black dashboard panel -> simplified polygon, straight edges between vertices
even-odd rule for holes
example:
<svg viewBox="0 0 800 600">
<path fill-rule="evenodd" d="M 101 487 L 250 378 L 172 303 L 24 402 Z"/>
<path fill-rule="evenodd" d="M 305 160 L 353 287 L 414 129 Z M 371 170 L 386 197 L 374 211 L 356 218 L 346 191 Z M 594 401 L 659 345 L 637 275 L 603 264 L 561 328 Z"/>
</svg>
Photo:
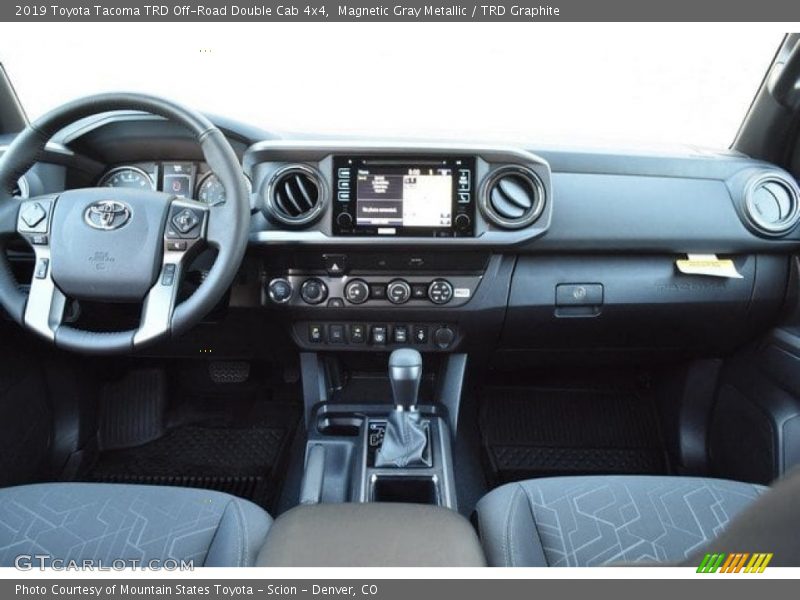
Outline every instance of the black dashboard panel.
<svg viewBox="0 0 800 600">
<path fill-rule="evenodd" d="M 787 292 L 790 254 L 800 248 L 800 233 L 796 228 L 776 236 L 754 228 L 746 215 L 748 187 L 758 176 L 778 177 L 792 192 L 796 185 L 783 169 L 739 155 L 690 149 L 670 152 L 614 151 L 544 147 L 531 149 L 418 142 L 324 141 L 271 138 L 269 134 L 226 122 L 227 131 L 253 184 L 250 242 L 247 290 L 237 289 L 230 305 L 263 312 L 281 322 L 297 348 L 313 351 L 385 351 L 408 342 L 430 352 L 467 351 L 483 357 L 494 351 L 496 364 L 509 366 L 560 360 L 583 353 L 596 361 L 608 356 L 638 360 L 654 350 L 672 357 L 727 354 L 775 321 Z M 109 169 L 121 165 L 154 165 L 154 178 L 162 187 L 166 164 L 195 164 L 195 192 L 205 171 L 199 151 L 184 131 L 143 115 L 106 116 L 68 132 L 65 138 L 82 168 L 62 167 L 62 185 L 93 185 Z M 414 177 L 430 162 L 446 163 L 458 159 L 469 172 L 469 190 L 449 187 L 449 209 L 436 213 L 441 223 L 425 222 L 426 228 L 404 227 L 395 206 L 389 233 L 377 232 L 382 223 L 366 223 L 358 229 L 358 197 L 339 198 L 357 190 L 357 172 L 338 173 L 350 159 L 357 168 L 374 159 L 363 174 L 375 192 L 386 176 Z M 733 260 L 743 278 L 734 280 L 683 276 L 674 263 L 688 253 L 713 253 Z M 274 219 L 267 199 L 280 182 L 296 193 L 309 181 L 318 185 L 316 192 L 303 199 L 316 207 L 310 219 Z M 497 222 L 498 211 L 525 210 L 525 191 L 534 193 L 529 207 L 534 220 L 520 227 Z M 516 178 L 495 190 L 496 176 L 511 168 L 510 175 L 529 174 L 528 183 Z M 470 219 L 465 229 L 455 228 L 458 217 Z M 354 221 L 344 228 L 338 220 L 345 213 Z M 458 205 L 461 192 L 471 193 L 470 202 Z M 299 183 L 277 179 L 310 176 Z"/>
</svg>

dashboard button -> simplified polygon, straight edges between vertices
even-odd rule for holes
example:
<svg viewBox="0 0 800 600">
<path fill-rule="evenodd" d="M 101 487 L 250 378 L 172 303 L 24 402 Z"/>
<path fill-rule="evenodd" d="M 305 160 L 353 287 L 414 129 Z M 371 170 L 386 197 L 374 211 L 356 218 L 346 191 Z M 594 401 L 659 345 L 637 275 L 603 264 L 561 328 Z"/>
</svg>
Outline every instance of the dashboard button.
<svg viewBox="0 0 800 600">
<path fill-rule="evenodd" d="M 318 324 L 310 324 L 309 327 L 308 336 L 309 342 L 314 343 L 320 343 L 324 341 L 323 327 Z"/>
<path fill-rule="evenodd" d="M 387 289 L 386 284 L 370 284 L 370 298 L 374 300 L 382 300 L 386 299 Z"/>
<path fill-rule="evenodd" d="M 408 327 L 404 325 L 396 325 L 393 330 L 393 339 L 394 343 L 401 344 L 406 344 L 408 341 Z"/>
<path fill-rule="evenodd" d="M 446 304 L 453 298 L 453 286 L 447 280 L 441 279 L 437 279 L 431 283 L 428 289 L 428 297 L 433 304 L 441 305 Z"/>
<path fill-rule="evenodd" d="M 394 304 L 405 304 L 411 297 L 411 287 L 405 280 L 394 280 L 388 284 L 387 291 L 387 296 L 389 301 Z"/>
<path fill-rule="evenodd" d="M 332 277 L 338 277 L 344 275 L 347 270 L 347 256 L 342 254 L 323 254 L 323 261 L 327 274 Z"/>
<path fill-rule="evenodd" d="M 340 308 L 344 307 L 344 302 L 342 298 L 330 298 L 327 303 L 327 307 L 330 308 Z"/>
<path fill-rule="evenodd" d="M 360 324 L 354 324 L 350 326 L 350 341 L 354 344 L 359 344 L 364 343 L 366 339 L 365 326 Z"/>
<path fill-rule="evenodd" d="M 358 279 L 354 279 L 347 283 L 345 287 L 345 297 L 347 301 L 353 304 L 362 304 L 368 300 L 370 291 L 369 287 L 365 281 Z"/>
<path fill-rule="evenodd" d="M 424 284 L 412 284 L 412 299 L 427 299 L 428 289 L 428 285 Z"/>
<path fill-rule="evenodd" d="M 329 343 L 334 344 L 342 344 L 346 342 L 345 333 L 345 329 L 344 325 L 338 324 L 333 324 L 329 326 L 328 339 Z"/>
<path fill-rule="evenodd" d="M 417 344 L 426 344 L 428 341 L 428 327 L 426 326 L 416 325 L 418 326 L 414 326 L 413 331 L 414 342 Z"/>
<path fill-rule="evenodd" d="M 324 282 L 317 278 L 313 278 L 305 281 L 301 287 L 301 297 L 305 303 L 314 305 L 319 304 L 327 298 L 328 290 Z"/>
<path fill-rule="evenodd" d="M 387 326 L 379 326 L 375 325 L 377 326 L 372 326 L 371 333 L 371 341 L 373 345 L 381 346 L 386 345 L 387 341 Z"/>
<path fill-rule="evenodd" d="M 292 295 L 292 285 L 287 279 L 281 278 L 271 280 L 268 286 L 268 294 L 273 303 L 280 304 L 284 304 L 290 300 Z"/>
</svg>

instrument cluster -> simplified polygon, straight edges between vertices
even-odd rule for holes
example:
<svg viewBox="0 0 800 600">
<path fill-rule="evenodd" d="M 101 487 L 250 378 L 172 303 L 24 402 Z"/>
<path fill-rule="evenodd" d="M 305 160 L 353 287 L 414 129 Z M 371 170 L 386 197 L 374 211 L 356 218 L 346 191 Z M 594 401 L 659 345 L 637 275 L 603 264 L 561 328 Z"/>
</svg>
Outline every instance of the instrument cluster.
<svg viewBox="0 0 800 600">
<path fill-rule="evenodd" d="M 224 204 L 226 200 L 226 191 L 216 175 L 212 173 L 206 164 L 189 161 L 175 161 L 173 162 L 147 162 L 115 166 L 104 173 L 97 183 L 97 187 L 111 187 L 134 188 L 161 191 L 183 198 L 190 198 L 212 206 Z M 249 185 L 250 180 L 246 177 Z"/>
</svg>

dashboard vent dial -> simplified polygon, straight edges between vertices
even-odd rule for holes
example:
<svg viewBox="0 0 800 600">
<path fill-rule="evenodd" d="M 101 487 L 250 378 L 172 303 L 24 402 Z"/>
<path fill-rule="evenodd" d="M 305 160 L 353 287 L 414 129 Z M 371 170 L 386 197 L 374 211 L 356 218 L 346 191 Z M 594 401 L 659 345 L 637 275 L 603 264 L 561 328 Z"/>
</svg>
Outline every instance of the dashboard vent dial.
<svg viewBox="0 0 800 600">
<path fill-rule="evenodd" d="M 545 190 L 540 178 L 530 169 L 520 166 L 508 166 L 496 169 L 486 178 L 481 195 L 481 207 L 485 217 L 497 226 L 508 229 L 519 229 L 532 224 L 541 216 L 545 203 Z"/>
<path fill-rule="evenodd" d="M 762 173 L 752 178 L 747 184 L 745 194 L 745 213 L 752 226 L 760 232 L 767 235 L 776 236 L 785 234 L 797 226 L 800 216 L 800 203 L 797 185 L 786 177 L 780 174 L 772 173 Z"/>
<path fill-rule="evenodd" d="M 267 190 L 266 201 L 268 216 L 281 223 L 287 225 L 299 227 L 310 224 L 318 219 L 324 207 L 325 201 L 325 191 L 323 179 L 317 171 L 305 165 L 291 165 L 281 169 L 273 175 Z"/>
</svg>

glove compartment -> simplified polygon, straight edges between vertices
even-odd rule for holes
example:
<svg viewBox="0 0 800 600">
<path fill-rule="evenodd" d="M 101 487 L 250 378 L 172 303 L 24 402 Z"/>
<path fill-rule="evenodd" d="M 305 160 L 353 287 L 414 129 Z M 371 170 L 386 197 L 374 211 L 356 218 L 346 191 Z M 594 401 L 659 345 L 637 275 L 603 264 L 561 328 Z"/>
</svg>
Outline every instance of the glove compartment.
<svg viewBox="0 0 800 600">
<path fill-rule="evenodd" d="M 719 356 L 730 352 L 777 319 L 786 292 L 789 258 L 781 255 L 752 255 L 731 257 L 742 279 L 683 274 L 675 267 L 680 255 L 647 255 L 643 256 L 527 256 L 518 258 L 511 286 L 508 311 L 495 364 L 509 366 L 530 363 L 545 363 L 579 357 L 594 362 L 606 360 L 643 360 L 668 356 Z"/>
</svg>

